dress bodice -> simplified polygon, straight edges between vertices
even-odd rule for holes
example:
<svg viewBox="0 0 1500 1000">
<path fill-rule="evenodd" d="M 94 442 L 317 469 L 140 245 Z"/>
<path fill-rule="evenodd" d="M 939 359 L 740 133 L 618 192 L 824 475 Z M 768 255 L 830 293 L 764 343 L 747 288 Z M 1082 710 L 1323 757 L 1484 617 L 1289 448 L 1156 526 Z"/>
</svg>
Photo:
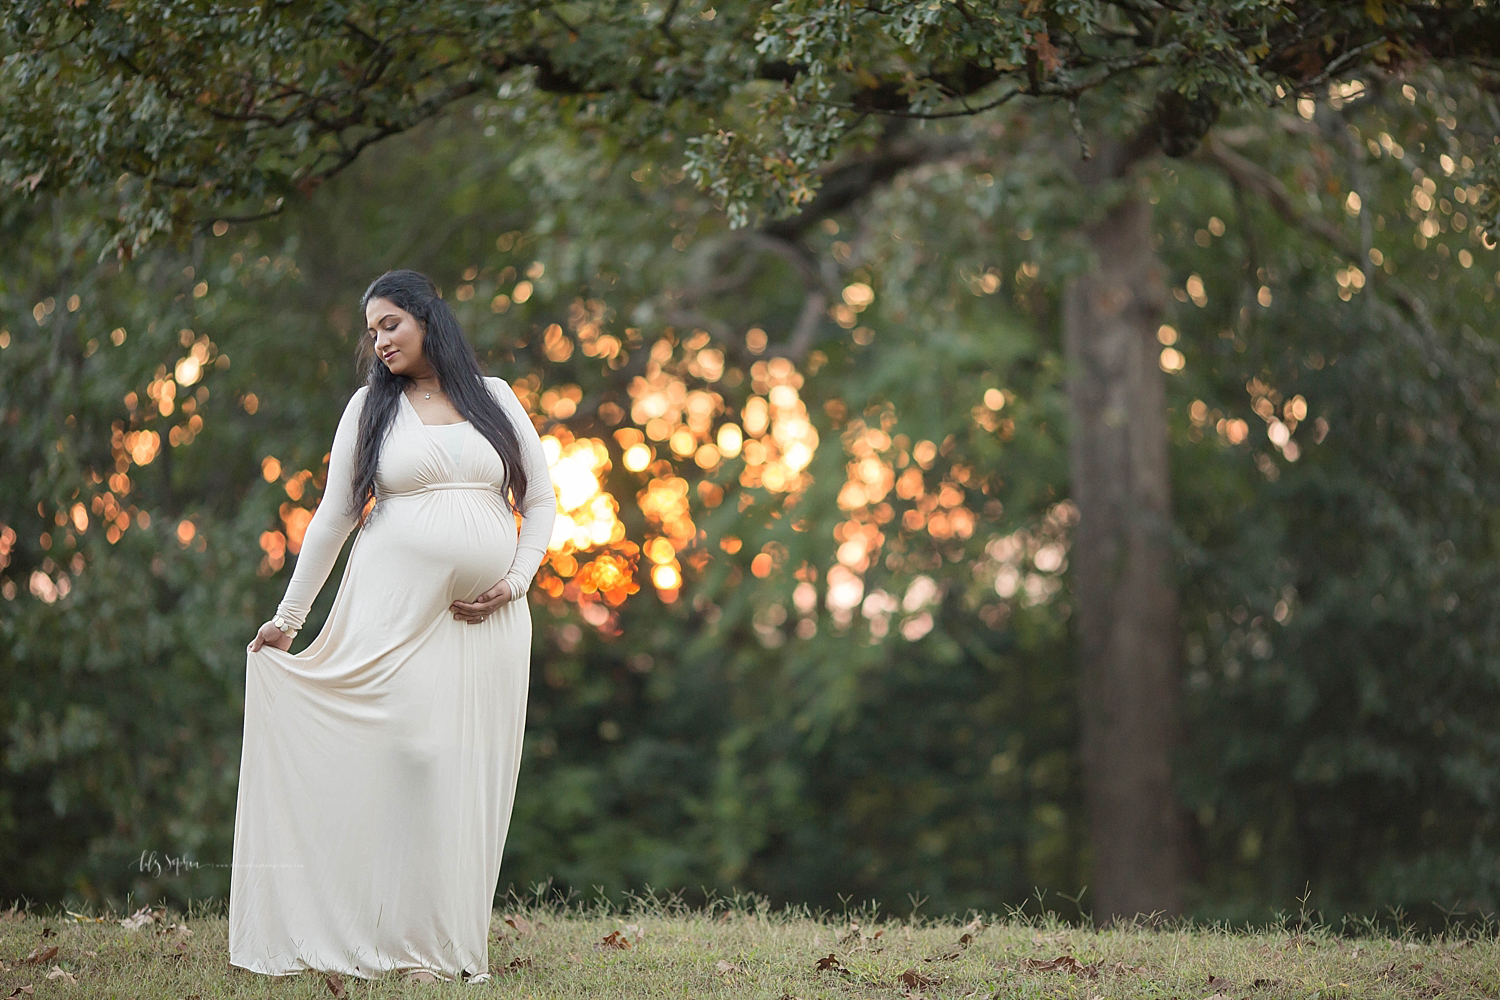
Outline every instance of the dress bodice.
<svg viewBox="0 0 1500 1000">
<path fill-rule="evenodd" d="M 469 422 L 440 426 L 424 425 L 407 396 L 401 394 L 394 422 L 382 446 L 376 476 L 377 498 L 411 494 L 436 485 L 457 483 L 490 485 L 499 491 L 506 480 L 505 464 L 486 438 Z M 444 439 L 448 434 L 457 439 L 451 451 Z"/>
</svg>

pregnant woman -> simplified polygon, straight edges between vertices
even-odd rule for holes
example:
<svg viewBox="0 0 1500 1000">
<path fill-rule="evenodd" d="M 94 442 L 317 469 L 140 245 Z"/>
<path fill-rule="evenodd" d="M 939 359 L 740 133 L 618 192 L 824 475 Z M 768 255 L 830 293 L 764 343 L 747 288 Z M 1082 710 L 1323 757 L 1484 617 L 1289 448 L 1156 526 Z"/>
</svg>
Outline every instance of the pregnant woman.
<svg viewBox="0 0 1500 1000">
<path fill-rule="evenodd" d="M 323 500 L 310 521 L 285 599 L 248 647 L 243 751 L 235 821 L 229 914 L 230 965 L 280 976 L 311 969 L 370 978 L 394 969 L 425 981 L 487 978 L 489 926 L 522 749 L 532 629 L 525 593 L 546 552 L 557 510 L 544 450 L 528 415 L 506 381 L 484 375 L 451 309 L 424 275 L 395 270 L 376 279 L 363 296 L 369 351 L 367 382 L 350 398 L 333 439 Z M 349 533 L 360 526 L 325 626 L 304 652 L 288 651 Z"/>
</svg>

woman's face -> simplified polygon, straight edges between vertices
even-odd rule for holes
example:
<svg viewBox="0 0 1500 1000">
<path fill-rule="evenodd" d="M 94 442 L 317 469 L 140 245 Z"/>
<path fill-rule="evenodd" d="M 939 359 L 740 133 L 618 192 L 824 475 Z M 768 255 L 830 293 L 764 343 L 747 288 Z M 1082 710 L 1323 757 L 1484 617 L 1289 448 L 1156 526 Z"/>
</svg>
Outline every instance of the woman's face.
<svg viewBox="0 0 1500 1000">
<path fill-rule="evenodd" d="M 427 374 L 430 367 L 423 356 L 422 349 L 424 331 L 418 319 L 385 298 L 372 298 L 366 305 L 367 335 L 371 337 L 375 353 L 393 374 L 417 377 Z"/>
</svg>

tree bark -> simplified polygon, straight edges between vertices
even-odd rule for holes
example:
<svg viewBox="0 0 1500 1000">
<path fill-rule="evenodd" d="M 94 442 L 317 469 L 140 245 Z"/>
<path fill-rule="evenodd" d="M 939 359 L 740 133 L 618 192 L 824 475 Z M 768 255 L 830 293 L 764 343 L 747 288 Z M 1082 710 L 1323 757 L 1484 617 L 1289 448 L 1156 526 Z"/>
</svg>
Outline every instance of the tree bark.
<svg viewBox="0 0 1500 1000">
<path fill-rule="evenodd" d="M 1172 577 L 1171 517 L 1164 381 L 1156 335 L 1165 313 L 1165 282 L 1153 241 L 1151 205 L 1132 194 L 1086 231 L 1097 261 L 1065 287 L 1062 310 L 1071 415 L 1070 464 L 1072 495 L 1080 514 L 1070 557 L 1081 680 L 1082 760 L 1093 858 L 1092 909 L 1096 922 L 1181 910 L 1183 838 L 1170 765 L 1176 737 L 1177 669 L 1177 602 Z"/>
</svg>

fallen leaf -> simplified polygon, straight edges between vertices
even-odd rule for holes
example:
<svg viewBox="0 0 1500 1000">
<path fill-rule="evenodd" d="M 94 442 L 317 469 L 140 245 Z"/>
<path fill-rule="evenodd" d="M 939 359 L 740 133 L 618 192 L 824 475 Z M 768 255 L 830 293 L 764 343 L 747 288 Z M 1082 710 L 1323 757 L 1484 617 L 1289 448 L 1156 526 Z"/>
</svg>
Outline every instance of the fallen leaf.
<svg viewBox="0 0 1500 1000">
<path fill-rule="evenodd" d="M 516 933 L 518 937 L 528 935 L 534 933 L 534 929 L 530 922 L 522 916 L 516 915 L 512 915 L 504 917 L 504 923 L 510 926 Z"/>
<path fill-rule="evenodd" d="M 1206 985 L 1210 988 L 1221 992 L 1231 987 L 1230 982 L 1225 978 L 1210 974 L 1208 977 Z"/>
<path fill-rule="evenodd" d="M 506 974 L 513 973 L 532 968 L 534 964 L 532 959 L 528 957 L 517 956 L 510 961 L 506 966 L 499 970 L 500 974 Z"/>
<path fill-rule="evenodd" d="M 715 964 L 716 971 L 723 975 L 727 975 L 738 972 L 744 972 L 743 968 L 726 960 L 720 960 Z"/>
<path fill-rule="evenodd" d="M 909 989 L 918 989 L 937 985 L 941 982 L 941 978 L 924 975 L 911 967 L 900 974 L 899 979 L 903 986 Z"/>
<path fill-rule="evenodd" d="M 7 995 L 6 1000 L 16 1000 L 16 998 L 27 997 L 34 995 L 34 987 L 28 984 L 16 987 L 11 994 Z"/>
<path fill-rule="evenodd" d="M 821 958 L 816 962 L 816 971 L 834 971 L 841 974 L 847 974 L 848 970 L 840 963 L 835 954 L 831 953 L 825 958 Z"/>
<path fill-rule="evenodd" d="M 1217 992 L 1204 999 L 1207 1000 L 1232 1000 L 1229 997 L 1221 992 Z"/>
<path fill-rule="evenodd" d="M 54 965 L 50 971 L 46 974 L 45 978 L 49 980 L 60 979 L 68 983 L 77 983 L 77 978 L 73 974 L 63 969 L 59 965 Z"/>
<path fill-rule="evenodd" d="M 1129 966 L 1121 961 L 1117 961 L 1112 968 L 1113 972 L 1118 975 L 1131 974 L 1144 974 L 1148 972 L 1148 968 L 1144 965 L 1134 966 Z"/>
<path fill-rule="evenodd" d="M 1257 989 L 1275 987 L 1281 983 L 1281 979 L 1265 978 L 1256 978 L 1252 984 L 1252 988 Z"/>
<path fill-rule="evenodd" d="M 49 926 L 44 926 L 39 935 L 44 938 L 52 936 L 55 936 L 55 930 Z"/>
<path fill-rule="evenodd" d="M 1097 978 L 1100 970 L 1100 963 L 1083 964 L 1071 955 L 1065 955 L 1049 961 L 1033 959 L 1025 959 L 1022 963 L 1022 968 L 1032 971 L 1063 971 L 1085 978 Z"/>
<path fill-rule="evenodd" d="M 136 929 L 142 926 L 165 919 L 166 913 L 164 908 L 153 908 L 149 906 L 143 906 L 130 916 L 119 921 L 120 925 L 127 929 Z"/>
<path fill-rule="evenodd" d="M 644 938 L 645 934 L 643 929 L 637 925 L 633 924 L 628 924 L 622 929 L 637 943 L 641 942 Z"/>
<path fill-rule="evenodd" d="M 43 963 L 48 962 L 58 954 L 59 948 L 56 944 L 45 948 L 39 946 L 31 951 L 25 958 L 20 961 L 20 965 Z"/>
<path fill-rule="evenodd" d="M 344 983 L 341 977 L 336 973 L 330 973 L 325 976 L 325 982 L 333 996 L 339 1000 L 343 1000 L 347 995 Z"/>
<path fill-rule="evenodd" d="M 617 929 L 606 935 L 599 944 L 599 947 L 625 950 L 632 947 L 630 940 L 623 935 Z"/>
</svg>

